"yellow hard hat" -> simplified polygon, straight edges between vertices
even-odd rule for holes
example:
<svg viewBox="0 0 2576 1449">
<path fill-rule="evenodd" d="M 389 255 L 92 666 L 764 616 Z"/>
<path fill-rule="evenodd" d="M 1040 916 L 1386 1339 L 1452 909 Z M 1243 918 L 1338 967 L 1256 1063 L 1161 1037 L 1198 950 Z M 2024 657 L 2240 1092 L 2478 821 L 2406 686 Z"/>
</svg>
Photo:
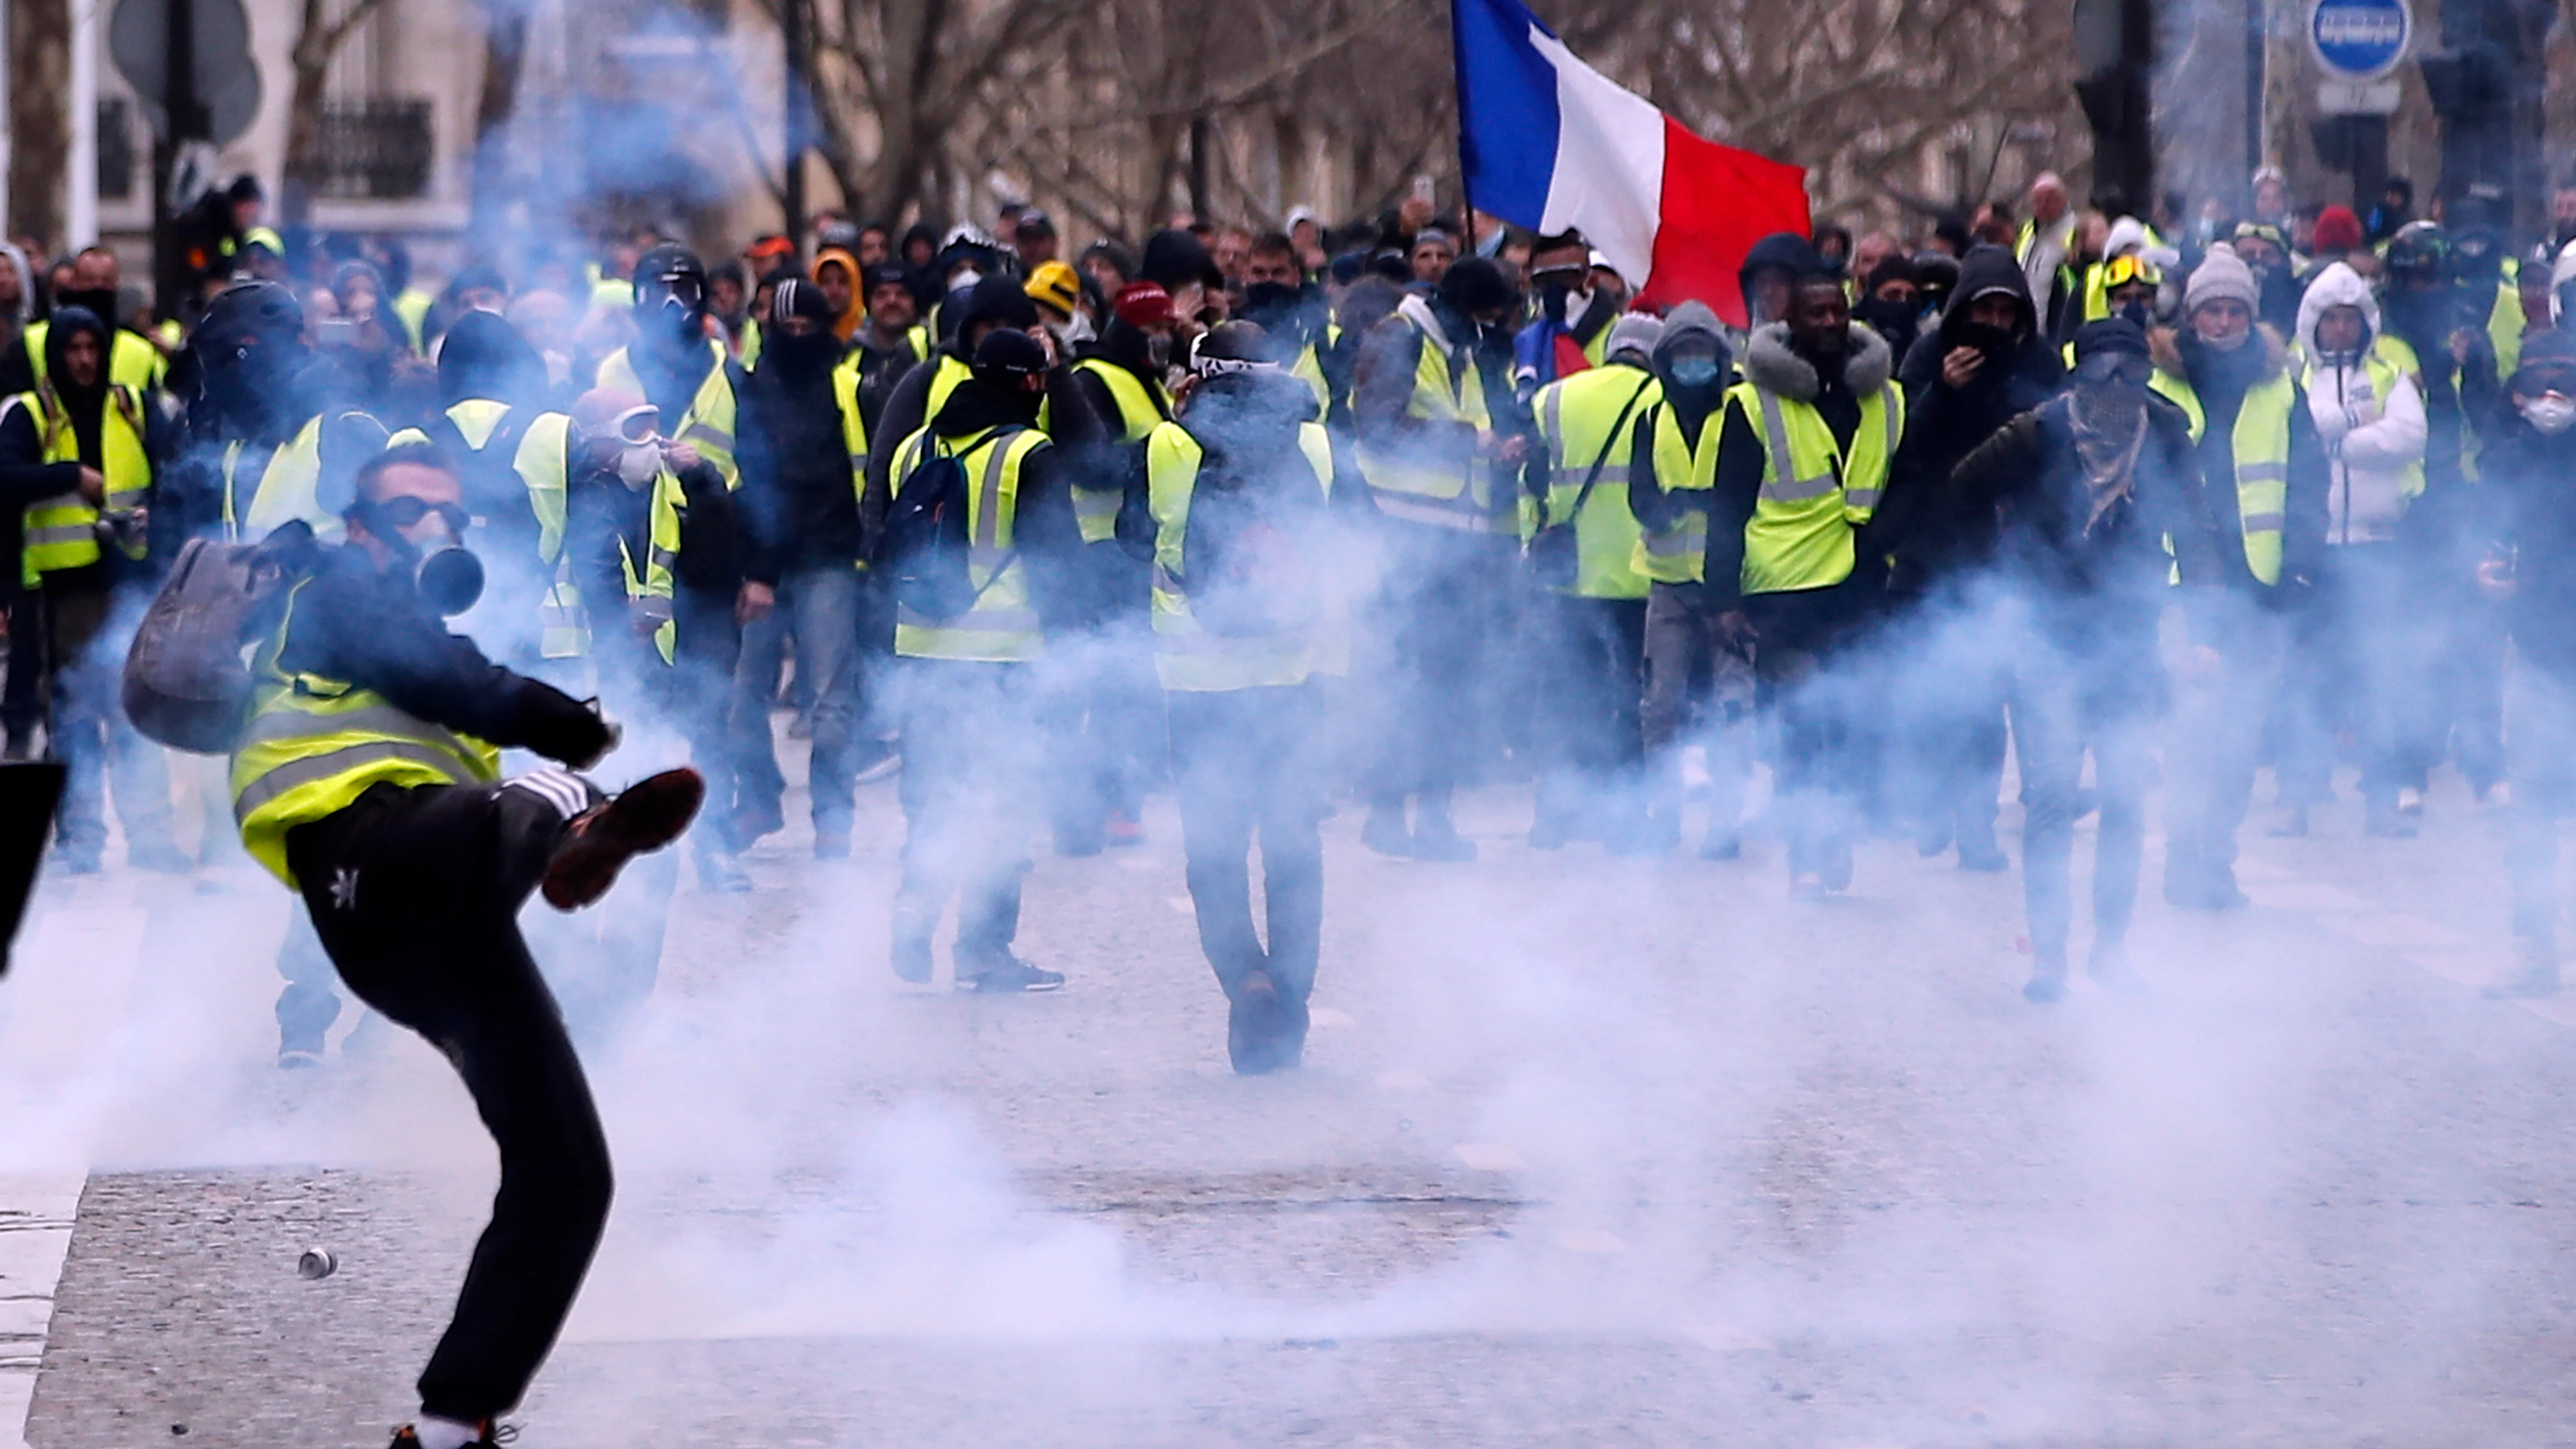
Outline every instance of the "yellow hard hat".
<svg viewBox="0 0 2576 1449">
<path fill-rule="evenodd" d="M 1024 291 L 1033 301 L 1052 308 L 1068 318 L 1074 316 L 1080 307 L 1081 291 L 1078 277 L 1073 268 L 1062 260 L 1050 260 L 1037 267 L 1025 284 Z"/>
</svg>

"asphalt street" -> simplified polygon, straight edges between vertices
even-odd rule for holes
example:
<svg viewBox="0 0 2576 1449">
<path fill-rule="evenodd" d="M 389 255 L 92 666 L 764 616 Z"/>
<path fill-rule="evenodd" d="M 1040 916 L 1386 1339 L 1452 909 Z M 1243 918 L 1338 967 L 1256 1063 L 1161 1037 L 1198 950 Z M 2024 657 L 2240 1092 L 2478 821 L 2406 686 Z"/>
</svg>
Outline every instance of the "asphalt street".
<svg viewBox="0 0 2576 1449">
<path fill-rule="evenodd" d="M 1768 841 L 1734 864 L 1530 851 L 1526 787 L 1477 791 L 1463 813 L 1484 858 L 1466 866 L 1381 861 L 1358 848 L 1355 808 L 1329 823 L 1326 951 L 1305 1070 L 1253 1081 L 1225 1069 L 1223 1003 L 1197 950 L 1169 802 L 1156 801 L 1145 846 L 1077 861 L 1039 853 L 1020 943 L 1072 982 L 1049 998 L 959 997 L 941 986 L 905 987 L 885 967 L 885 921 L 900 826 L 890 783 L 864 787 L 856 859 L 818 866 L 800 825 L 753 852 L 749 896 L 706 895 L 684 871 L 655 996 L 592 1065 L 621 1176 L 608 1238 L 571 1327 L 518 1420 L 521 1446 L 1174 1446 L 2560 1444 L 2576 1438 L 2575 1005 L 2492 1003 L 2475 988 L 2508 967 L 2501 818 L 2443 779 L 2419 841 L 2363 839 L 2348 780 L 2306 841 L 2246 836 L 2249 910 L 2222 919 L 2171 912 L 2148 891 L 2131 952 L 2146 989 L 2025 1004 L 2019 877 L 1968 875 L 1895 839 L 1866 845 L 1848 898 L 1798 902 Z M 360 1027 L 317 1072 L 280 1073 L 269 1011 L 286 894 L 239 865 L 176 881 L 124 873 L 45 884 L 0 1010 L 0 1444 L 49 1449 L 376 1444 L 413 1410 L 410 1381 L 444 1317 L 494 1179 L 489 1145 L 442 1060 L 410 1038 Z M 309 1247 L 336 1255 L 330 1277 L 298 1276 Z"/>
</svg>

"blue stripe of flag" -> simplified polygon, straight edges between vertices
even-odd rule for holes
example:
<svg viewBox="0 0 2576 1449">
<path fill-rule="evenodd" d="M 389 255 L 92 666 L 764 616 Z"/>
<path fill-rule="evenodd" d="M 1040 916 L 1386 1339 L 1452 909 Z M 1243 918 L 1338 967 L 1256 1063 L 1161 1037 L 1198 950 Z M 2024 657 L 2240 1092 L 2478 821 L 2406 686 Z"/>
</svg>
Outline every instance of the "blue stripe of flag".
<svg viewBox="0 0 2576 1449">
<path fill-rule="evenodd" d="M 1546 210 L 1560 132 L 1555 69 L 1529 41 L 1533 26 L 1554 37 L 1519 0 L 1452 0 L 1461 130 L 1461 154 L 1468 199 L 1477 208 L 1520 227 L 1537 228 Z"/>
</svg>

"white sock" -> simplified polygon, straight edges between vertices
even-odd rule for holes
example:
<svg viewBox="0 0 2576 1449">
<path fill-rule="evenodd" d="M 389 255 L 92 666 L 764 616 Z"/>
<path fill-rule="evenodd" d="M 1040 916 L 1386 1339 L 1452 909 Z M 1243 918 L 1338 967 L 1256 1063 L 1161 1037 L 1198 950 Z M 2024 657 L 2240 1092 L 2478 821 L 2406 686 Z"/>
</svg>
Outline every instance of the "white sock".
<svg viewBox="0 0 2576 1449">
<path fill-rule="evenodd" d="M 415 1432 L 423 1449 L 462 1449 L 482 1438 L 481 1425 L 448 1420 L 424 1414 L 415 1423 Z"/>
</svg>

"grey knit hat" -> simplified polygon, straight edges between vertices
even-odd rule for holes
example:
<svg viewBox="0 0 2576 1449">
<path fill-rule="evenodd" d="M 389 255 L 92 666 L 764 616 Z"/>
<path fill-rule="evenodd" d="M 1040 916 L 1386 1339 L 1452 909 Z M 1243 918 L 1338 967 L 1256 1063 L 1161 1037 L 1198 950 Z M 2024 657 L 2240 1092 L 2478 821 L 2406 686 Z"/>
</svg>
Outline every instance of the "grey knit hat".
<svg viewBox="0 0 2576 1449">
<path fill-rule="evenodd" d="M 2251 312 L 2259 308 L 2258 288 L 2251 271 L 2230 246 L 2222 243 L 2212 246 L 2204 259 L 2189 277 L 2184 294 L 2184 314 L 2187 318 L 2205 303 L 2213 300 L 2232 299 L 2241 303 Z"/>
<path fill-rule="evenodd" d="M 1666 328 L 1663 320 L 1649 313 L 1629 312 L 1621 315 L 1612 325 L 1604 352 L 1604 357 L 1613 358 L 1629 353 L 1641 362 L 1649 361 Z"/>
</svg>

